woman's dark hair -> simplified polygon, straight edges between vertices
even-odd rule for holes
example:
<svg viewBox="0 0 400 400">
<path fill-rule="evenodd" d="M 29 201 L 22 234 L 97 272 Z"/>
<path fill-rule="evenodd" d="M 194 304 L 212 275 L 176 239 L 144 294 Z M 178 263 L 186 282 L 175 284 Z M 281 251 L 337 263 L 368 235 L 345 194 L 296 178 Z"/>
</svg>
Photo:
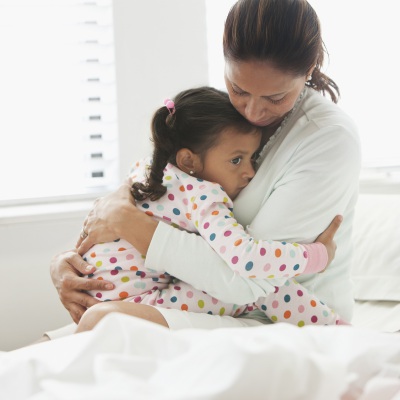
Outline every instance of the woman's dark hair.
<svg viewBox="0 0 400 400">
<path fill-rule="evenodd" d="M 311 80 L 305 84 L 324 94 L 328 92 L 333 102 L 337 102 L 340 95 L 339 89 L 335 82 L 321 71 L 324 59 L 325 46 L 322 40 L 319 19 L 314 10 L 306 0 L 238 0 L 231 9 L 226 19 L 223 40 L 223 47 L 225 59 L 235 61 L 250 61 L 254 60 L 271 62 L 276 68 L 291 73 L 295 76 L 306 76 L 310 69 L 315 66 Z"/>
<path fill-rule="evenodd" d="M 210 87 L 201 87 L 180 92 L 173 100 L 175 105 L 175 111 L 172 115 L 167 107 L 161 107 L 154 114 L 151 125 L 152 133 L 153 150 L 152 163 L 145 183 L 134 183 L 132 187 L 133 196 L 137 200 L 143 200 L 147 198 L 153 201 L 158 199 L 166 192 L 166 188 L 163 184 L 163 172 L 168 162 L 176 166 L 176 153 L 183 148 L 187 148 L 202 158 L 206 151 L 216 143 L 219 135 L 222 131 L 230 127 L 234 127 L 244 134 L 253 132 L 258 128 L 251 124 L 232 106 L 227 93 Z"/>
</svg>

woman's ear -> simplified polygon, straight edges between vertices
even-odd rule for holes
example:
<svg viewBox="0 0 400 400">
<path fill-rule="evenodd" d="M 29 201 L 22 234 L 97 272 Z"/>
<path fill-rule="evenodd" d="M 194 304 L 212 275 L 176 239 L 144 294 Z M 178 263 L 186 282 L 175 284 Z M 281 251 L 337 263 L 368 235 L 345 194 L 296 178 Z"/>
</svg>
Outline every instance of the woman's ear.
<svg viewBox="0 0 400 400">
<path fill-rule="evenodd" d="M 199 156 L 191 151 L 191 149 L 183 148 L 177 151 L 176 160 L 178 168 L 185 172 L 190 173 L 188 174 L 193 175 L 198 172 L 201 166 L 201 161 Z"/>
<path fill-rule="evenodd" d="M 312 79 L 312 75 L 314 70 L 316 67 L 316 65 L 313 65 L 309 70 L 306 76 L 306 81 L 310 81 Z"/>
</svg>

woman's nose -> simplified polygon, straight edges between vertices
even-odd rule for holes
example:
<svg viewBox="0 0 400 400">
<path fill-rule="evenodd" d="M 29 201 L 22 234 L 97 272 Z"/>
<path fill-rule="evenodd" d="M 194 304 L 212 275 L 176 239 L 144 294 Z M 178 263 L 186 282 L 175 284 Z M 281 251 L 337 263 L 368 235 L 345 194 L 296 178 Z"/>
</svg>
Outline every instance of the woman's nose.
<svg viewBox="0 0 400 400">
<path fill-rule="evenodd" d="M 266 116 L 266 111 L 263 104 L 262 105 L 260 100 L 258 100 L 250 99 L 247 103 L 245 109 L 245 115 L 246 119 L 250 122 L 255 123 L 262 121 Z"/>
</svg>

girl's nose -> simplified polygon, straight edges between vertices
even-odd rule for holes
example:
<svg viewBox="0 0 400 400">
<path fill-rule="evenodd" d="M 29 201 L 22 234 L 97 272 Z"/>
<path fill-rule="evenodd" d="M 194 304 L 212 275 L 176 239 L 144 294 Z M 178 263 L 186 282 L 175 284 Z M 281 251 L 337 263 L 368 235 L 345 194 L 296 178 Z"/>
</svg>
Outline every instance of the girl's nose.
<svg viewBox="0 0 400 400">
<path fill-rule="evenodd" d="M 254 166 L 252 160 L 251 162 L 247 164 L 246 169 L 243 175 L 245 179 L 251 180 L 254 176 L 256 172 L 255 171 Z"/>
</svg>

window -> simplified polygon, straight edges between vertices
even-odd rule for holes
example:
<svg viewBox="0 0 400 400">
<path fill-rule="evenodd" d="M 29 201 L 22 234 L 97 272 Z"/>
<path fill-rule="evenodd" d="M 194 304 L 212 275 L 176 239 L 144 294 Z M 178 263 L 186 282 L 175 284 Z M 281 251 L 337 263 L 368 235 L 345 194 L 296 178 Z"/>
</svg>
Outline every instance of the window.
<svg viewBox="0 0 400 400">
<path fill-rule="evenodd" d="M 118 168 L 117 114 L 113 34 L 112 0 L 0 0 L 0 44 L 2 64 L 0 71 L 0 130 L 2 139 L 0 149 L 0 171 L 1 177 L 0 204 L 17 204 L 23 200 L 32 202 L 53 199 L 80 198 L 107 190 L 117 184 L 119 179 Z"/>
<path fill-rule="evenodd" d="M 395 56 L 400 34 L 400 26 L 397 21 L 398 14 L 395 10 L 395 1 L 385 0 L 379 2 L 355 0 L 351 1 L 341 0 L 330 2 L 323 0 L 309 0 L 319 16 L 322 28 L 322 35 L 329 54 L 325 61 L 324 70 L 340 86 L 341 96 L 339 104 L 357 123 L 362 143 L 364 174 L 367 170 L 382 173 L 393 181 L 400 181 L 400 132 L 396 118 L 399 104 L 400 82 L 397 76 L 400 69 L 400 59 Z M 235 0 L 223 0 L 219 1 L 207 0 L 209 59 L 214 61 L 210 66 L 210 84 L 220 88 L 225 88 L 223 77 L 222 36 L 224 20 Z"/>
<path fill-rule="evenodd" d="M 398 106 L 398 94 L 400 90 L 400 83 L 397 77 L 400 66 L 400 60 L 395 55 L 395 50 L 398 46 L 398 39 L 400 35 L 400 27 L 398 23 L 395 3 L 391 0 L 383 0 L 378 3 L 371 1 L 350 1 L 340 0 L 333 2 L 326 2 L 322 0 L 309 0 L 321 18 L 324 40 L 330 55 L 330 61 L 326 60 L 326 72 L 333 77 L 340 87 L 342 96 L 339 105 L 352 116 L 358 126 L 362 144 L 364 167 L 391 167 L 400 166 L 400 156 L 399 147 L 400 141 L 399 128 L 395 118 Z"/>
</svg>

